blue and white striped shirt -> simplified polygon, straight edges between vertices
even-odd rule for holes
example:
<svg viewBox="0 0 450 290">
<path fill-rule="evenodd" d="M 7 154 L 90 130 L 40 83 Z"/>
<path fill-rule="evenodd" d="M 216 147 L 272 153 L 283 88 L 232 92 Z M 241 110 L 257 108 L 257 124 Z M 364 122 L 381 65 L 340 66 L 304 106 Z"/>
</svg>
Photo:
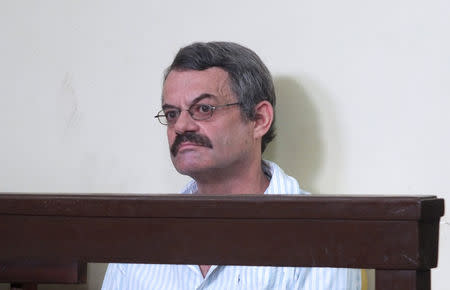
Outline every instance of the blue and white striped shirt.
<svg viewBox="0 0 450 290">
<path fill-rule="evenodd" d="M 265 266 L 232 266 L 212 265 L 204 278 L 198 265 L 173 265 L 151 264 L 109 264 L 102 286 L 102 290 L 163 290 L 244 289 L 252 290 L 267 289 L 336 290 L 361 290 L 360 270 L 356 269 L 332 268 L 277 267 Z M 297 181 L 293 178 L 285 174 L 279 166 L 272 162 L 264 161 L 265 173 L 271 178 L 270 183 L 264 194 L 309 194 L 300 188 Z M 197 191 L 197 184 L 193 180 L 184 188 L 183 193 L 193 193 Z"/>
</svg>

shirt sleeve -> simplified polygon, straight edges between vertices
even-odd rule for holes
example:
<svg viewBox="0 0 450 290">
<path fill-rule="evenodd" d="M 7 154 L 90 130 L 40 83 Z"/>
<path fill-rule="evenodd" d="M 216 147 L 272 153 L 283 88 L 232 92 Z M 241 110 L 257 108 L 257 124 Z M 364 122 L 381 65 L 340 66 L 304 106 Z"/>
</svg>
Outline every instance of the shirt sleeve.
<svg viewBox="0 0 450 290">
<path fill-rule="evenodd" d="M 120 290 L 122 289 L 121 285 L 125 275 L 125 268 L 123 264 L 114 264 L 112 263 L 108 265 L 103 282 L 101 290 Z"/>
<path fill-rule="evenodd" d="M 310 290 L 361 290 L 361 270 L 357 269 L 335 268 L 296 268 L 295 281 L 293 289 Z"/>
</svg>

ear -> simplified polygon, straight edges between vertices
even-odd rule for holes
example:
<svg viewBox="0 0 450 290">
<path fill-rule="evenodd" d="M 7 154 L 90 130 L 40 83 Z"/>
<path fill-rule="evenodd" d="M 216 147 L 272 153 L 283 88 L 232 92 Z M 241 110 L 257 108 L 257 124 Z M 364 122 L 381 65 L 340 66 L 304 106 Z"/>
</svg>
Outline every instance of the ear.
<svg viewBox="0 0 450 290">
<path fill-rule="evenodd" d="M 260 138 L 265 135 L 268 130 L 269 130 L 274 118 L 274 113 L 272 105 L 267 101 L 262 101 L 256 105 L 255 110 L 254 130 L 254 137 L 255 139 Z"/>
</svg>

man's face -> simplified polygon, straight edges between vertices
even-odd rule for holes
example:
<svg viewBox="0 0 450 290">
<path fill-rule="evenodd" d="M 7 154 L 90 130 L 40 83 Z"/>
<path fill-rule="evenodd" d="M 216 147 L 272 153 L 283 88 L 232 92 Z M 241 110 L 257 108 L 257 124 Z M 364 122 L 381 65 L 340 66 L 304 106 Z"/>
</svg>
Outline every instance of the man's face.
<svg viewBox="0 0 450 290">
<path fill-rule="evenodd" d="M 217 106 L 238 102 L 236 98 L 232 92 L 229 85 L 228 72 L 216 67 L 202 71 L 189 70 L 185 71 L 171 71 L 164 84 L 163 91 L 163 109 L 180 108 L 182 112 L 175 123 L 167 126 L 167 132 L 172 161 L 175 167 L 180 173 L 194 177 L 207 176 L 219 170 L 233 170 L 241 166 L 245 166 L 254 156 L 253 152 L 258 146 L 253 137 L 253 121 L 243 120 L 239 105 L 217 108 L 210 119 L 200 121 L 194 120 L 186 110 L 195 104 L 203 104 Z M 180 138 L 189 134 L 191 138 Z"/>
</svg>

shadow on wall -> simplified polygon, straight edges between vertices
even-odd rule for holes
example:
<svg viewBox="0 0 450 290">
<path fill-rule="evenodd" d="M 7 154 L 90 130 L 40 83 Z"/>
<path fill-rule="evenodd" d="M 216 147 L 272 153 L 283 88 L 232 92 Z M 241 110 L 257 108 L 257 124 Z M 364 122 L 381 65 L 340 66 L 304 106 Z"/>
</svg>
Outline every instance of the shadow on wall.
<svg viewBox="0 0 450 290">
<path fill-rule="evenodd" d="M 300 182 L 300 187 L 312 193 L 318 192 L 314 185 L 320 169 L 321 159 L 323 155 L 323 146 L 320 139 L 319 114 L 310 98 L 297 80 L 287 76 L 274 77 L 275 88 L 277 97 L 276 110 L 276 137 L 267 148 L 264 154 L 264 159 L 272 160 L 276 162 L 290 175 L 296 178 Z"/>
</svg>

